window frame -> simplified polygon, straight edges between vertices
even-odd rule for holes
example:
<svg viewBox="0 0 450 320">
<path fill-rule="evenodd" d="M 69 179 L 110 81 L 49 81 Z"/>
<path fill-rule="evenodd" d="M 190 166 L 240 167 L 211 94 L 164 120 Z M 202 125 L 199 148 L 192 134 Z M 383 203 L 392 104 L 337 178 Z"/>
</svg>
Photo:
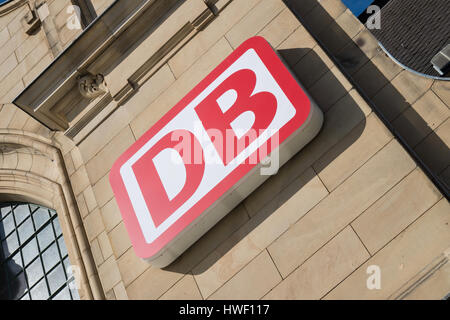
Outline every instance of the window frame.
<svg viewBox="0 0 450 320">
<path fill-rule="evenodd" d="M 9 13 L 28 3 L 29 0 L 10 0 L 1 4 L 0 5 L 0 17 Z"/>
<path fill-rule="evenodd" d="M 18 203 L 0 203 L 0 210 L 9 207 L 9 212 L 4 215 L 0 215 L 0 223 L 3 227 L 3 222 L 9 217 L 13 218 L 14 228 L 9 231 L 5 231 L 0 238 L 0 269 L 4 270 L 19 254 L 21 270 L 15 274 L 5 273 L 7 295 L 9 299 L 13 298 L 19 300 L 28 299 L 32 299 L 32 291 L 40 285 L 44 280 L 47 291 L 47 299 L 52 300 L 67 288 L 70 300 L 80 300 L 79 294 L 76 289 L 70 288 L 70 284 L 75 281 L 74 275 L 68 273 L 67 267 L 70 263 L 69 257 L 63 235 L 62 230 L 56 231 L 56 222 L 61 227 L 56 211 L 38 205 L 16 202 Z M 59 284 L 55 290 L 51 290 L 52 284 L 49 278 L 55 270 L 62 267 L 65 280 Z M 11 282 L 16 280 L 20 281 L 21 276 L 24 280 L 25 290 L 20 296 L 12 297 Z M 27 268 L 33 265 L 38 261 L 42 273 L 30 286 L 30 281 Z M 56 248 L 58 253 L 56 262 L 50 267 L 45 266 L 44 260 L 43 256 L 52 248 Z M 37 253 L 26 264 L 24 258 L 23 249 L 33 241 L 35 241 Z M 3 249 L 3 243 L 12 236 L 16 236 L 18 247 L 12 252 L 8 251 L 9 255 L 6 255 Z M 31 221 L 33 228 L 33 233 L 26 238 L 22 243 L 18 229 Z M 39 236 L 44 230 L 48 229 L 51 225 L 52 239 L 42 248 L 39 240 Z M 18 223 L 15 211 L 19 206 L 27 206 L 28 215 Z M 40 210 L 46 210 L 48 215 L 44 223 L 38 226 L 36 225 L 35 214 Z"/>
<path fill-rule="evenodd" d="M 97 17 L 97 12 L 96 12 L 91 0 L 71 0 L 72 6 L 76 6 L 81 9 L 80 10 L 82 28 L 83 30 L 89 26 Z"/>
</svg>

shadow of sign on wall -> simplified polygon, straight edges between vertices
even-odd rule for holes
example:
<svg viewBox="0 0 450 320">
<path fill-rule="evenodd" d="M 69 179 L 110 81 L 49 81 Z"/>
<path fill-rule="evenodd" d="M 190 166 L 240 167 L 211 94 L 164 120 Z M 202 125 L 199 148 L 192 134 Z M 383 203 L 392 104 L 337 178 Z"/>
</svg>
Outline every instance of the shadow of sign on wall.
<svg viewBox="0 0 450 320">
<path fill-rule="evenodd" d="M 243 43 L 118 159 L 110 172 L 110 182 L 134 248 L 138 256 L 150 261 L 154 266 L 161 267 L 167 266 L 252 192 L 280 167 L 316 136 L 322 126 L 323 114 L 286 67 L 269 43 L 263 37 L 253 37 Z"/>
</svg>

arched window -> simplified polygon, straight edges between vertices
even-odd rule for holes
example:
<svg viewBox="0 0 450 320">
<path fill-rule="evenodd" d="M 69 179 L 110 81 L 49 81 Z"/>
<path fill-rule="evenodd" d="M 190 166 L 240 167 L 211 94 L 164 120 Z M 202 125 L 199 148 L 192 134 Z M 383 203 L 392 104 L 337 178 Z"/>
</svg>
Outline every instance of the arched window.
<svg viewBox="0 0 450 320">
<path fill-rule="evenodd" d="M 79 298 L 71 268 L 58 217 L 55 211 L 37 205 L 20 203 L 0 204 L 0 300 L 78 300 Z"/>
</svg>

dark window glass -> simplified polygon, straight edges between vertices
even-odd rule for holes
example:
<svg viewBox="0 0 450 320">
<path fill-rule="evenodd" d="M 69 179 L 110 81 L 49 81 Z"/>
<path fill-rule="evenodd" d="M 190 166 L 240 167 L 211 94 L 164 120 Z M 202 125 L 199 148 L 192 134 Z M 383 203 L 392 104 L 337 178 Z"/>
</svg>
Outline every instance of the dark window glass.
<svg viewBox="0 0 450 320">
<path fill-rule="evenodd" d="M 0 0 L 0 6 L 9 2 L 13 0 Z"/>
<path fill-rule="evenodd" d="M 26 282 L 26 277 L 23 271 L 15 278 L 11 278 L 13 279 L 9 282 L 10 296 L 12 300 L 17 300 L 21 298 L 28 290 Z"/>
<path fill-rule="evenodd" d="M 49 294 L 47 285 L 45 279 L 42 279 L 38 284 L 32 288 L 30 292 L 32 300 L 45 300 L 49 298 Z"/>
<path fill-rule="evenodd" d="M 72 299 L 75 300 L 80 300 L 80 298 L 77 290 L 71 290 L 70 292 L 72 296 Z M 75 282 L 73 279 L 70 284 L 69 282 L 69 288 L 75 288 Z"/>
<path fill-rule="evenodd" d="M 48 275 L 49 284 L 50 286 L 50 290 L 52 294 L 56 293 L 65 283 L 66 281 L 66 277 L 63 264 L 61 262 L 57 267 L 52 270 Z"/>
<path fill-rule="evenodd" d="M 20 300 L 30 300 L 30 297 L 28 293 L 24 295 Z"/>
<path fill-rule="evenodd" d="M 59 261 L 60 263 L 60 255 L 59 257 L 58 247 L 56 243 L 53 243 L 42 255 L 45 271 L 47 272 L 53 268 Z"/>
<path fill-rule="evenodd" d="M 61 256 L 65 257 L 68 254 L 67 249 L 64 242 L 63 238 L 60 238 L 58 241 L 58 245 L 60 250 Z"/>
<path fill-rule="evenodd" d="M 64 287 L 63 290 L 62 290 L 55 296 L 53 300 L 69 300 L 71 299 L 70 292 L 68 287 Z"/>
<path fill-rule="evenodd" d="M 97 16 L 95 9 L 92 3 L 92 0 L 71 0 L 72 4 L 78 7 L 80 12 L 80 17 L 79 17 L 81 21 L 82 27 L 84 29 L 94 21 L 94 20 Z"/>
<path fill-rule="evenodd" d="M 2 243 L 2 250 L 3 248 L 5 258 L 9 258 L 13 252 L 14 253 L 19 247 L 19 245 L 17 236 L 16 232 L 12 232 Z"/>
<path fill-rule="evenodd" d="M 9 206 L 4 206 L 6 207 L 1 207 L 0 210 L 0 220 L 7 216 L 11 211 L 11 207 Z"/>
<path fill-rule="evenodd" d="M 54 239 L 54 232 L 51 224 L 49 224 L 41 230 L 38 234 L 37 236 L 38 238 L 38 243 L 41 250 L 45 249 Z"/>
<path fill-rule="evenodd" d="M 7 297 L 8 295 L 9 290 L 8 289 L 8 283 L 7 274 L 4 268 L 6 267 L 2 265 L 0 265 L 0 298 Z"/>
<path fill-rule="evenodd" d="M 36 239 L 34 238 L 33 238 L 23 247 L 22 252 L 24 263 L 26 265 L 27 265 L 38 256 L 39 252 Z"/>
<path fill-rule="evenodd" d="M 58 237 L 63 234 L 62 233 L 61 227 L 59 221 L 60 220 L 55 219 L 54 221 L 53 219 L 53 224 L 55 232 L 55 235 Z"/>
<path fill-rule="evenodd" d="M 41 208 L 40 208 L 33 212 L 33 218 L 36 229 L 40 229 L 49 219 L 50 218 L 48 210 Z"/>
<path fill-rule="evenodd" d="M 18 231 L 20 242 L 20 244 L 25 244 L 26 241 L 33 235 L 35 230 L 34 229 L 32 219 L 27 219 L 23 224 L 18 227 Z"/>
<path fill-rule="evenodd" d="M 2 221 L 2 228 L 0 228 L 0 239 L 5 239 L 14 229 L 15 228 L 14 223 L 14 219 L 13 214 L 8 214 Z"/>
<path fill-rule="evenodd" d="M 23 269 L 22 258 L 21 260 L 20 252 L 19 252 L 12 257 L 13 258 L 8 259 L 7 263 L 6 264 L 7 267 L 11 276 L 14 277 L 20 273 Z"/>
<path fill-rule="evenodd" d="M 45 299 L 72 300 L 79 300 L 79 295 L 73 284 L 74 278 L 69 269 L 70 264 L 58 217 L 55 211 L 32 204 L 0 204 L 0 300 L 8 299 L 13 300 L 41 300 Z"/>
<path fill-rule="evenodd" d="M 27 267 L 26 268 L 26 274 L 28 281 L 29 286 L 32 287 L 43 277 L 44 273 L 41 261 L 41 259 L 36 259 Z"/>
<path fill-rule="evenodd" d="M 15 223 L 18 225 L 20 225 L 25 219 L 29 217 L 30 213 L 30 211 L 28 205 L 19 205 L 14 208 Z"/>
</svg>

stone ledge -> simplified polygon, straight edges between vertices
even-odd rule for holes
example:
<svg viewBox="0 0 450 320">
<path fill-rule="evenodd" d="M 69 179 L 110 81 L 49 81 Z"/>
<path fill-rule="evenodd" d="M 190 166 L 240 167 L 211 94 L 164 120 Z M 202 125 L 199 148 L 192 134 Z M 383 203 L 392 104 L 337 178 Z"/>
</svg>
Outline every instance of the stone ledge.
<svg viewBox="0 0 450 320">
<path fill-rule="evenodd" d="M 419 272 L 388 298 L 388 299 L 393 300 L 403 300 L 408 299 L 409 296 L 414 294 L 421 285 L 422 285 L 441 269 L 448 268 L 450 263 L 449 259 L 450 255 L 450 247 L 431 262 L 423 269 Z"/>
<path fill-rule="evenodd" d="M 141 85 L 146 81 L 175 53 L 200 30 L 214 18 L 215 14 L 211 8 L 212 3 L 201 0 L 149 0 L 143 1 L 131 0 L 125 5 L 121 2 L 116 2 L 99 17 L 65 50 L 14 100 L 14 104 L 51 129 L 58 131 L 65 131 L 68 138 L 74 138 L 81 130 L 92 122 L 100 123 L 104 120 L 96 116 L 113 101 L 112 112 L 123 102 L 130 98 Z M 88 75 L 103 75 L 108 90 L 86 97 L 81 94 L 79 88 L 79 78 Z M 92 87 L 86 88 L 95 94 L 96 84 L 92 82 Z M 62 70 L 66 71 L 64 75 L 60 75 Z"/>
</svg>

